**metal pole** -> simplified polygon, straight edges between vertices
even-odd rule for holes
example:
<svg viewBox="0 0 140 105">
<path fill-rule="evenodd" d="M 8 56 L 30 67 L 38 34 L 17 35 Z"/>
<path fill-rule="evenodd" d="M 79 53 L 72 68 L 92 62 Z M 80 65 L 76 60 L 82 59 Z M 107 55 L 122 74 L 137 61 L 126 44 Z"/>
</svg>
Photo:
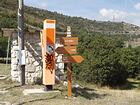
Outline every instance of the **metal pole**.
<svg viewBox="0 0 140 105">
<path fill-rule="evenodd" d="M 25 85 L 25 65 L 23 65 L 21 64 L 22 60 L 21 55 L 22 57 L 22 50 L 24 50 L 24 0 L 18 0 L 19 5 L 18 12 L 18 39 L 19 53 L 19 63 L 20 77 L 20 81 L 21 85 Z"/>
<path fill-rule="evenodd" d="M 9 36 L 8 40 L 7 53 L 6 62 L 6 66 L 7 68 L 9 54 L 9 49 L 11 36 Z"/>
</svg>

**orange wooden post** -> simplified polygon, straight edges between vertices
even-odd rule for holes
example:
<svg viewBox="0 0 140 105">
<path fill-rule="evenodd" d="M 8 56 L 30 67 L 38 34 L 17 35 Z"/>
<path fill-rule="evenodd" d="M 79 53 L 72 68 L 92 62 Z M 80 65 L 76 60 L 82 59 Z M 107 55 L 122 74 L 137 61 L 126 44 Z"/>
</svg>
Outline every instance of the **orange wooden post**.
<svg viewBox="0 0 140 105">
<path fill-rule="evenodd" d="M 72 95 L 72 70 L 71 63 L 68 63 L 67 66 L 67 75 L 68 87 L 68 97 L 71 97 Z"/>
<path fill-rule="evenodd" d="M 55 27 L 56 21 L 54 20 L 50 20 L 46 19 L 45 21 L 44 19 L 44 25 L 43 34 L 41 36 L 42 49 L 43 65 L 43 83 L 46 87 L 46 90 L 52 90 L 52 87 L 55 83 L 55 35 L 56 31 Z"/>
</svg>

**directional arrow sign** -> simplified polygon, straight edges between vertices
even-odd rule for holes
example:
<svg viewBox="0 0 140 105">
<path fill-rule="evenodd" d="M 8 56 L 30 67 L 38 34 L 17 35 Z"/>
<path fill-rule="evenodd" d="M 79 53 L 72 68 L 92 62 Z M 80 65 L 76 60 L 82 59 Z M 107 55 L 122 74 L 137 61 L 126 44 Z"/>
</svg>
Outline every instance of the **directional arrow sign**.
<svg viewBox="0 0 140 105">
<path fill-rule="evenodd" d="M 62 62 L 63 61 L 65 63 L 81 63 L 84 59 L 82 56 L 78 55 L 74 55 L 72 56 L 63 56 Z"/>
<path fill-rule="evenodd" d="M 60 43 L 64 45 L 78 45 L 78 37 L 61 37 L 60 39 Z"/>
<path fill-rule="evenodd" d="M 56 50 L 57 53 L 60 54 L 77 54 L 76 46 L 66 46 L 64 47 L 58 47 Z"/>
</svg>

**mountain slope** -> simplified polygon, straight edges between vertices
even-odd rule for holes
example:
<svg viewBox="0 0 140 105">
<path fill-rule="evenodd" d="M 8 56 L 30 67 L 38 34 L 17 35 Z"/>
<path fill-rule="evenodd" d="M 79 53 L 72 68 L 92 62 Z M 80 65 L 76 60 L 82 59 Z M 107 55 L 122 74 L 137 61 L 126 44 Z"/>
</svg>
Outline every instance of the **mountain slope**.
<svg viewBox="0 0 140 105">
<path fill-rule="evenodd" d="M 122 22 L 114 22 L 106 21 L 106 22 L 86 19 L 79 17 L 74 17 L 66 16 L 62 14 L 58 14 L 57 12 L 51 12 L 49 11 L 36 8 L 25 6 L 25 22 L 31 25 L 38 27 L 42 27 L 42 21 L 47 18 L 52 19 L 56 19 L 57 21 L 57 30 L 59 31 L 63 31 L 65 30 L 67 25 L 71 26 L 74 34 L 78 34 L 83 32 L 90 33 L 98 32 L 100 33 L 113 35 L 116 34 L 137 34 L 137 36 L 140 32 L 140 27 L 130 24 Z M 17 0 L 1 0 L 0 3 L 0 28 L 7 27 L 17 27 L 17 11 L 18 7 L 17 4 L 18 4 Z"/>
</svg>

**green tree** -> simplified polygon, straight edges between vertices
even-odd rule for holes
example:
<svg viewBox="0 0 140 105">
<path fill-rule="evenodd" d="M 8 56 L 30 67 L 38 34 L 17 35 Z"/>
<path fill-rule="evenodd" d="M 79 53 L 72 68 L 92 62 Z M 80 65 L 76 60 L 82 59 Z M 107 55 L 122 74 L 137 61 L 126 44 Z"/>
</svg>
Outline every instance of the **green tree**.
<svg viewBox="0 0 140 105">
<path fill-rule="evenodd" d="M 138 48 L 123 48 L 121 51 L 121 57 L 120 61 L 125 67 L 126 68 L 129 75 L 129 77 L 136 77 L 140 72 L 140 47 L 136 47 Z"/>
<path fill-rule="evenodd" d="M 123 43 L 118 40 L 110 38 L 105 36 L 97 35 L 93 36 L 89 35 L 88 36 L 83 38 L 80 46 L 79 47 L 79 52 L 85 57 L 85 61 L 81 64 L 80 65 L 76 64 L 73 67 L 76 78 L 87 82 L 93 82 L 97 84 L 104 85 L 108 85 L 113 86 L 120 85 L 126 82 L 127 76 L 127 72 L 124 66 L 120 62 L 120 56 L 121 54 L 120 49 L 121 49 L 123 45 L 122 45 Z"/>
</svg>

